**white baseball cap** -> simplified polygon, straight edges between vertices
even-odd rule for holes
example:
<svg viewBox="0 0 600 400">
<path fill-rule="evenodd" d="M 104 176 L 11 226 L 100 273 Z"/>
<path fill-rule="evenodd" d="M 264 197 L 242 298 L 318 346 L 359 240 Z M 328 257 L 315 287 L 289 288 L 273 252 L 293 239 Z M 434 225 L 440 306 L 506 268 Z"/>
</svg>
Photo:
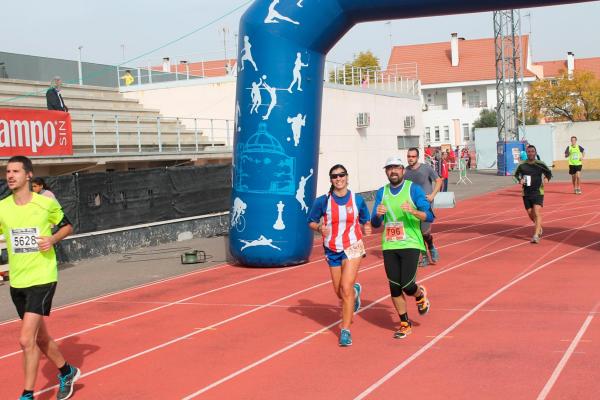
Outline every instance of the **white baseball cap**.
<svg viewBox="0 0 600 400">
<path fill-rule="evenodd" d="M 390 166 L 399 166 L 404 167 L 404 163 L 400 157 L 398 156 L 392 156 L 388 158 L 385 163 L 384 168 L 386 168 Z"/>
</svg>

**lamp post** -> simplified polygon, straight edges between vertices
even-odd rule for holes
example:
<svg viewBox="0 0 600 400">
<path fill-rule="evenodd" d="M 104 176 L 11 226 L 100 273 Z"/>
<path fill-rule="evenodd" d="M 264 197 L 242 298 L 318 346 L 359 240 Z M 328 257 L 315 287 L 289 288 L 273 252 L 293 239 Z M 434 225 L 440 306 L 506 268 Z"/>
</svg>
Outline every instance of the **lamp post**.
<svg viewBox="0 0 600 400">
<path fill-rule="evenodd" d="M 180 64 L 183 64 L 185 66 L 186 80 L 189 80 L 189 65 L 187 60 L 182 60 L 181 59 Z"/>
<path fill-rule="evenodd" d="M 78 50 L 79 54 L 78 59 L 78 69 L 79 81 L 79 85 L 83 85 L 82 66 L 82 50 L 83 46 L 81 44 L 79 47 L 78 45 Z"/>
</svg>

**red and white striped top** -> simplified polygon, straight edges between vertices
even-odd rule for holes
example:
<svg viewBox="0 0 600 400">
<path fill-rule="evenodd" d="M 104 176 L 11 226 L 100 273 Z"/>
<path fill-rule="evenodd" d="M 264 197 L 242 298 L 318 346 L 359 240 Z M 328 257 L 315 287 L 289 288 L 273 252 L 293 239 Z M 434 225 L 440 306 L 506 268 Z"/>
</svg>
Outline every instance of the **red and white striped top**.
<svg viewBox="0 0 600 400">
<path fill-rule="evenodd" d="M 339 252 L 350 247 L 355 243 L 362 239 L 362 234 L 359 222 L 359 211 L 354 193 L 352 193 L 346 205 L 338 205 L 335 201 L 333 196 L 329 196 L 327 203 L 327 210 L 323 217 L 325 226 L 329 229 L 329 233 L 324 239 L 324 245 L 331 250 L 335 252 Z"/>
</svg>

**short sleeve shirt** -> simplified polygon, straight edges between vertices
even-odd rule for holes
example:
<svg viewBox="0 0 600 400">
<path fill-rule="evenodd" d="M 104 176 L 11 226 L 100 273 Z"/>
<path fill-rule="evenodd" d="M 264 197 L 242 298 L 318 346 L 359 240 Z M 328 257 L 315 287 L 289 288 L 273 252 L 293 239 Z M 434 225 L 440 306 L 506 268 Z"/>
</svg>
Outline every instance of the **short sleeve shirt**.
<svg viewBox="0 0 600 400">
<path fill-rule="evenodd" d="M 407 167 L 404 172 L 404 178 L 411 181 L 422 188 L 426 195 L 431 194 L 433 190 L 433 186 L 432 183 L 436 181 L 439 177 L 438 175 L 432 167 L 426 164 L 421 163 L 418 169 L 414 170 Z"/>
<path fill-rule="evenodd" d="M 57 281 L 57 262 L 54 248 L 43 252 L 39 250 L 37 242 L 39 236 L 52 236 L 51 227 L 62 221 L 64 215 L 59 203 L 55 200 L 32 192 L 32 198 L 30 202 L 24 205 L 18 205 L 13 201 L 15 196 L 11 195 L 0 201 L 0 233 L 4 235 L 6 240 L 9 262 L 10 283 L 13 288 L 24 288 L 49 283 Z"/>
</svg>

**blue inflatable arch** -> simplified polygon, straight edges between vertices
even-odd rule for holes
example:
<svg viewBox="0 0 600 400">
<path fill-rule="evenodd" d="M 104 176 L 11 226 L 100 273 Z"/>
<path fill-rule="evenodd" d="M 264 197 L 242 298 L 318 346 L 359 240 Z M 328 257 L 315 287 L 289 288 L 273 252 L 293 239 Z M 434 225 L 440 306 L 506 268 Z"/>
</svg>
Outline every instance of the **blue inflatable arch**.
<svg viewBox="0 0 600 400">
<path fill-rule="evenodd" d="M 463 1 L 441 0 L 256 0 L 245 13 L 240 21 L 237 90 L 235 113 L 236 119 L 233 164 L 233 183 L 229 245 L 231 254 L 239 263 L 250 266 L 284 266 L 306 262 L 311 250 L 313 236 L 307 225 L 307 214 L 315 197 L 319 143 L 325 55 L 346 32 L 359 22 L 430 16 L 569 3 L 578 1 L 550 0 L 475 0 Z"/>
</svg>

